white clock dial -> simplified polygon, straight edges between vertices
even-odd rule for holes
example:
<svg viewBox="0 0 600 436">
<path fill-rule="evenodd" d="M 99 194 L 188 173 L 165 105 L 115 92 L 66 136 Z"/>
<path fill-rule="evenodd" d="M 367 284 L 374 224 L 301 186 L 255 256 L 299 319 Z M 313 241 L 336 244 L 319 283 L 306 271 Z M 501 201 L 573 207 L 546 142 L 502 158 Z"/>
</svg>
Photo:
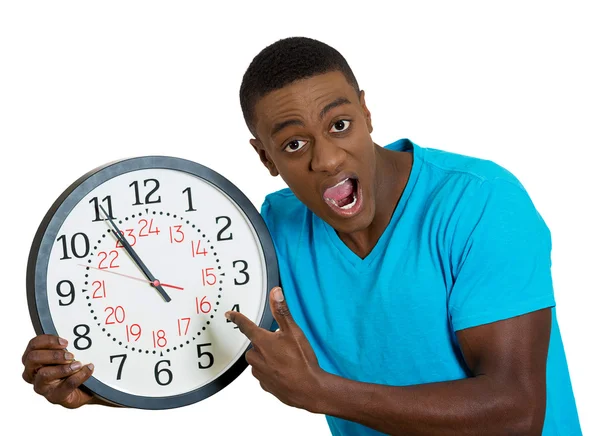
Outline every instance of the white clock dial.
<svg viewBox="0 0 600 436">
<path fill-rule="evenodd" d="M 272 252 L 265 253 L 264 247 L 272 247 L 263 227 L 258 226 L 262 236 L 256 231 L 257 223 L 264 226 L 255 210 L 239 199 L 240 192 L 204 168 L 203 178 L 192 171 L 161 167 L 131 168 L 135 160 L 130 160 L 115 174 L 106 175 L 112 167 L 96 172 L 97 180 L 88 187 L 82 182 L 63 202 L 69 206 L 64 217 L 57 206 L 44 237 L 38 234 L 40 255 L 35 265 L 36 288 L 45 283 L 45 293 L 36 291 L 35 300 L 42 330 L 47 317 L 51 332 L 69 340 L 69 350 L 83 363 L 93 362 L 96 370 L 89 388 L 111 401 L 136 407 L 162 408 L 183 405 L 180 397 L 189 395 L 184 404 L 199 400 L 221 388 L 239 373 L 249 341 L 223 314 L 230 309 L 240 311 L 256 323 L 269 328 L 267 296 L 273 281 L 266 270 L 274 257 Z M 117 228 L 130 247 L 125 247 L 117 236 Z M 227 375 L 234 365 L 239 367 L 231 374 Z M 234 199 L 226 190 L 238 197 Z"/>
</svg>

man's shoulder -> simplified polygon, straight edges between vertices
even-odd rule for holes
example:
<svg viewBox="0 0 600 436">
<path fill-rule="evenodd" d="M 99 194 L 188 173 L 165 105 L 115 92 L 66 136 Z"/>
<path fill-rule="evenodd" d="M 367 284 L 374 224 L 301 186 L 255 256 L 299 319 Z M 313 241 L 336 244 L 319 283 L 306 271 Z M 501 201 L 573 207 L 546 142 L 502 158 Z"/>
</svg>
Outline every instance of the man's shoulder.
<svg viewBox="0 0 600 436">
<path fill-rule="evenodd" d="M 306 221 L 306 217 L 311 213 L 308 209 L 295 195 L 289 188 L 286 188 L 267 194 L 261 208 L 261 214 L 272 234 L 286 232 L 303 225 Z"/>
<path fill-rule="evenodd" d="M 413 148 L 415 160 L 420 166 L 415 189 L 411 198 L 422 211 L 416 210 L 416 214 L 426 213 L 431 214 L 430 218 L 437 220 L 441 224 L 454 224 L 468 236 L 478 224 L 480 227 L 502 225 L 489 219 L 485 222 L 480 221 L 485 212 L 494 214 L 499 220 L 511 217 L 518 221 L 535 223 L 540 217 L 525 187 L 517 176 L 504 166 L 492 160 L 477 156 L 447 151 L 442 149 L 421 147 L 405 140 L 388 145 L 388 147 L 400 151 L 407 151 Z"/>
<path fill-rule="evenodd" d="M 265 197 L 262 208 L 264 211 L 265 207 L 267 213 L 271 213 L 274 211 L 281 212 L 296 213 L 300 210 L 306 208 L 289 188 L 283 188 L 283 189 L 267 194 Z"/>
<path fill-rule="evenodd" d="M 493 185 L 504 182 L 508 182 L 521 188 L 523 188 L 518 178 L 508 169 L 495 161 L 472 155 L 468 155 L 434 148 L 425 148 L 423 151 L 423 160 L 431 169 L 451 177 L 460 178 L 466 181 L 475 181 L 477 185 L 489 182 Z"/>
<path fill-rule="evenodd" d="M 479 182 L 502 180 L 513 183 L 520 186 L 519 180 L 513 173 L 503 166 L 492 160 L 477 156 L 459 153 L 446 150 L 439 148 L 423 147 L 406 138 L 402 138 L 386 145 L 385 148 L 396 151 L 412 151 L 416 159 L 420 160 L 423 164 L 427 172 L 442 177 L 442 183 L 448 182 L 448 178 L 459 179 L 466 182 L 472 181 Z M 434 176 L 432 181 L 437 180 Z"/>
</svg>

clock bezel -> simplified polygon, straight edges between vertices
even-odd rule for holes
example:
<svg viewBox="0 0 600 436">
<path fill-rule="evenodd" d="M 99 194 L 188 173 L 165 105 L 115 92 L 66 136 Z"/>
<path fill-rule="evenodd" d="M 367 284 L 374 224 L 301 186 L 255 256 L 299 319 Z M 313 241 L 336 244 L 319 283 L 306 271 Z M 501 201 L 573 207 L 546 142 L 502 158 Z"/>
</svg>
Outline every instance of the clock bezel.
<svg viewBox="0 0 600 436">
<path fill-rule="evenodd" d="M 149 169 L 167 169 L 185 172 L 197 177 L 213 185 L 238 206 L 253 228 L 260 243 L 259 250 L 264 257 L 266 276 L 266 296 L 259 326 L 270 330 L 273 324 L 273 317 L 270 310 L 268 297 L 270 289 L 279 285 L 278 263 L 274 246 L 269 232 L 261 215 L 242 191 L 225 177 L 213 170 L 196 162 L 182 158 L 167 156 L 141 156 L 114 161 L 98 167 L 83 175 L 69 186 L 54 202 L 44 217 L 34 237 L 28 259 L 26 279 L 27 298 L 30 316 L 36 334 L 57 334 L 48 303 L 46 278 L 51 250 L 59 230 L 75 206 L 96 187 L 113 178 L 134 171 Z M 85 390 L 111 403 L 127 407 L 156 410 L 181 407 L 196 403 L 210 397 L 230 384 L 247 368 L 248 364 L 245 359 L 245 352 L 252 346 L 250 345 L 239 358 L 221 376 L 204 386 L 182 394 L 163 397 L 140 396 L 123 392 L 109 386 L 92 376 L 80 386 Z"/>
</svg>

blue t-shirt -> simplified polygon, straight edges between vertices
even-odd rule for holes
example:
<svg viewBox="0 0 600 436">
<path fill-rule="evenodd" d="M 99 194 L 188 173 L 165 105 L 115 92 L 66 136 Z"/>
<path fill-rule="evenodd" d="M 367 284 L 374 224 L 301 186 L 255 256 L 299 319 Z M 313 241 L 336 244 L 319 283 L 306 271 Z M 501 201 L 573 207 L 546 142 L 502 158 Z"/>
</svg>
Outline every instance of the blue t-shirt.
<svg viewBox="0 0 600 436">
<path fill-rule="evenodd" d="M 267 195 L 261 211 L 274 241 L 279 263 L 281 282 L 291 313 L 313 347 L 322 369 L 345 378 L 364 382 L 397 386 L 455 380 L 468 377 L 468 371 L 458 346 L 456 331 L 551 307 L 553 318 L 547 365 L 547 404 L 543 435 L 577 435 L 581 432 L 566 359 L 557 321 L 551 274 L 551 234 L 523 186 L 509 171 L 490 161 L 419 146 L 404 138 L 386 147 L 413 153 L 413 164 L 408 182 L 389 224 L 368 256 L 362 260 L 342 242 L 332 227 L 315 215 L 287 189 Z M 374 435 L 380 433 L 354 422 L 326 416 L 332 435 Z"/>
</svg>

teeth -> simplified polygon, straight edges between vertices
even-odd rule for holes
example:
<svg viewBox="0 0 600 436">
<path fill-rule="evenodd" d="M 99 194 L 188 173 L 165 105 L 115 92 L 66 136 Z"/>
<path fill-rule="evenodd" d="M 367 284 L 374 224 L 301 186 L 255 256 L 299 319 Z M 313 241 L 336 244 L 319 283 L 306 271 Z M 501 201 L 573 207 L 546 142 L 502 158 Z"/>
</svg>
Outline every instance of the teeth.
<svg viewBox="0 0 600 436">
<path fill-rule="evenodd" d="M 357 200 L 357 197 L 354 193 L 353 196 L 353 200 L 350 204 L 340 207 L 340 209 L 346 210 L 351 208 L 355 205 Z"/>
<path fill-rule="evenodd" d="M 345 183 L 349 178 L 347 178 L 343 180 L 339 182 L 339 183 L 332 187 L 333 188 L 337 187 Z"/>
</svg>

